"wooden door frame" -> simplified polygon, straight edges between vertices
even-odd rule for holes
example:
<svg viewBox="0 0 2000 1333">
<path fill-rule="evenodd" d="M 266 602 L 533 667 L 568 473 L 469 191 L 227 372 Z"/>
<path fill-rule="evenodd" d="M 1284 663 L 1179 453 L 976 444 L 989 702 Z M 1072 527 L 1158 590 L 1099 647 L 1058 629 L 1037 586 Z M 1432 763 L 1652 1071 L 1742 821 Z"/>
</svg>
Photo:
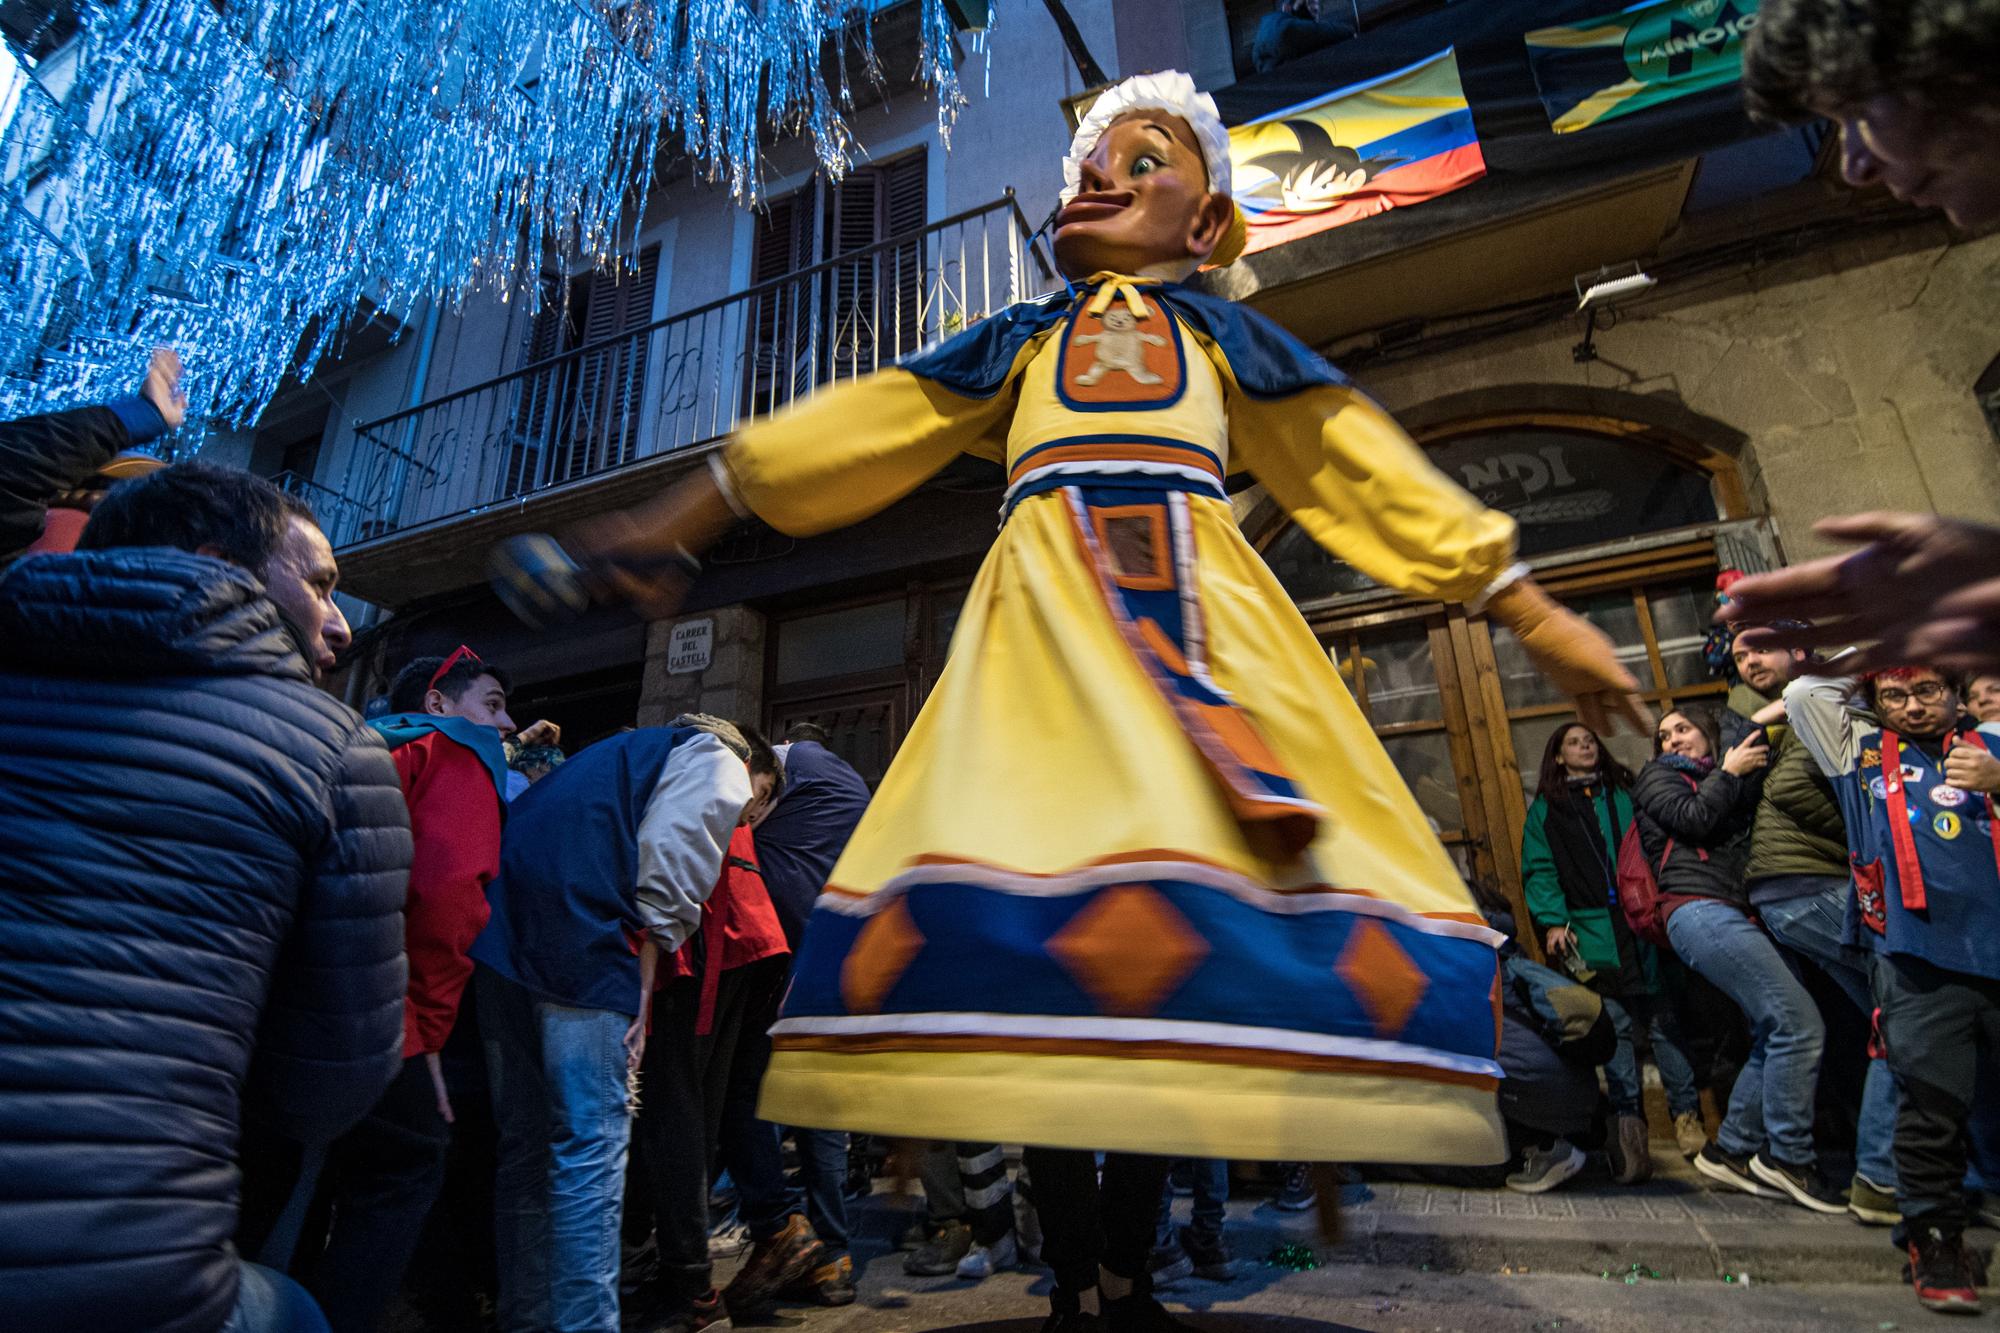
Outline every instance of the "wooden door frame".
<svg viewBox="0 0 2000 1333">
<path fill-rule="evenodd" d="M 1433 661 L 1474 869 L 1507 899 L 1515 913 L 1521 946 L 1534 958 L 1543 955 L 1526 909 L 1519 840 L 1528 804 L 1488 618 L 1458 606 L 1387 592 L 1343 595 L 1300 608 L 1322 645 L 1337 636 L 1419 619 L 1430 622 Z M 1548 558 L 1536 577 L 1556 598 L 1571 599 L 1614 590 L 1631 590 L 1656 681 L 1666 680 L 1645 588 L 1715 570 L 1719 565 L 1714 526 L 1697 533 L 1665 533 L 1618 548 L 1589 549 Z M 1683 690 L 1649 686 L 1644 693 L 1679 696 Z M 1712 696 L 1717 686 L 1690 687 L 1690 692 Z M 1567 711 L 1551 704 L 1550 716 Z M 1363 682 L 1356 699 L 1366 698 Z"/>
</svg>

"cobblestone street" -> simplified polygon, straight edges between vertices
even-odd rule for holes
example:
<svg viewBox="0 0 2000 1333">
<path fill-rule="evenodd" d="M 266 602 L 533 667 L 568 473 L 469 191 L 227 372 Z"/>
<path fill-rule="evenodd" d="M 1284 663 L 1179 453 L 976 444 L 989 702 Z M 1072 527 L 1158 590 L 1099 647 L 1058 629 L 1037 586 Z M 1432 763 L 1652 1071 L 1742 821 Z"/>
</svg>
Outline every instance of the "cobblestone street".
<svg viewBox="0 0 2000 1333">
<path fill-rule="evenodd" d="M 1190 1279 L 1161 1294 L 1165 1304 L 1208 1333 L 1318 1333 L 1322 1330 L 1610 1331 L 1695 1326 L 1761 1330 L 1925 1328 L 1931 1321 L 1900 1280 L 1901 1259 L 1884 1229 L 1809 1214 L 1790 1205 L 1705 1190 L 1681 1160 L 1663 1151 L 1658 1178 L 1641 1187 L 1617 1187 L 1595 1168 L 1561 1190 L 1540 1196 L 1395 1182 L 1349 1185 L 1344 1192 L 1345 1237 L 1337 1248 L 1318 1247 L 1312 1214 L 1280 1214 L 1256 1198 L 1231 1203 L 1227 1235 L 1238 1257 L 1239 1276 L 1225 1285 Z M 862 1297 L 846 1311 L 783 1306 L 767 1315 L 736 1319 L 738 1328 L 799 1328 L 821 1333 L 1034 1333 L 1047 1309 L 1044 1274 L 1007 1272 L 981 1283 L 907 1276 L 890 1239 L 908 1223 L 915 1205 L 884 1192 L 860 1208 L 856 1255 Z M 1279 1246 L 1301 1243 L 1320 1248 L 1322 1267 L 1299 1273 L 1264 1262 Z"/>
</svg>

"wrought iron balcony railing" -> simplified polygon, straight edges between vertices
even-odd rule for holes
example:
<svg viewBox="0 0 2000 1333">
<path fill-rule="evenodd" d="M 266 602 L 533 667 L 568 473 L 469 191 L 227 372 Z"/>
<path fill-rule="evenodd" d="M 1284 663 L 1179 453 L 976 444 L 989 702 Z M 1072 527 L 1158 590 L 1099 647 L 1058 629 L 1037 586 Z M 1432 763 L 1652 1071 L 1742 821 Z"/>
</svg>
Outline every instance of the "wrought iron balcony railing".
<svg viewBox="0 0 2000 1333">
<path fill-rule="evenodd" d="M 832 382 L 871 372 L 1018 301 L 1048 291 L 1059 281 L 1011 191 L 992 203 L 761 284 L 636 330 L 585 345 L 396 414 L 358 425 L 339 490 L 304 483 L 336 548 L 503 503 L 726 435 L 743 420 L 784 406 Z"/>
</svg>

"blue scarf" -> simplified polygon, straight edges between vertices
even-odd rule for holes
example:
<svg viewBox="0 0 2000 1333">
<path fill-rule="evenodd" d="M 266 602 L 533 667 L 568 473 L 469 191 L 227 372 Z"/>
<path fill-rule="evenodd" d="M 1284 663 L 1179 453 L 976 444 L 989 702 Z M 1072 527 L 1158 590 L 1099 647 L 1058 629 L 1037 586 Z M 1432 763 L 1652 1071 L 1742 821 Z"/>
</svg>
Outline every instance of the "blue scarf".
<svg viewBox="0 0 2000 1333">
<path fill-rule="evenodd" d="M 1697 759 L 1674 753 L 1663 753 L 1659 756 L 1660 762 L 1681 772 L 1703 778 L 1715 769 L 1715 761 L 1712 756 Z"/>
<path fill-rule="evenodd" d="M 463 718 L 422 713 L 404 713 L 370 719 L 369 723 L 382 737 L 392 751 L 429 733 L 438 732 L 474 753 L 486 767 L 504 804 L 509 770 L 504 747 L 497 729 L 476 724 Z"/>
</svg>

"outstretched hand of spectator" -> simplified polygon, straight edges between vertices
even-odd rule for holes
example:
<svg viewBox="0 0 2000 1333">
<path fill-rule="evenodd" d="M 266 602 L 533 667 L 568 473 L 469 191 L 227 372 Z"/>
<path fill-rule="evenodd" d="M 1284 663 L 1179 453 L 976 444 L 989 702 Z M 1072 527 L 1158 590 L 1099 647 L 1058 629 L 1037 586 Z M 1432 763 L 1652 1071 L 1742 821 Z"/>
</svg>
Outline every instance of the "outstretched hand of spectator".
<svg viewBox="0 0 2000 1333">
<path fill-rule="evenodd" d="M 185 421 L 187 400 L 181 384 L 183 370 L 180 358 L 171 347 L 157 347 L 152 353 L 147 372 L 138 393 L 160 413 L 169 430 L 178 429 Z"/>
<path fill-rule="evenodd" d="M 523 748 L 533 748 L 543 746 L 559 745 L 561 733 L 558 725 L 546 719 L 541 719 L 520 730 L 514 737 L 515 742 Z"/>
<path fill-rule="evenodd" d="M 1580 719 L 1600 736 L 1611 735 L 1610 719 L 1621 718 L 1638 734 L 1646 735 L 1651 727 L 1634 678 L 1617 659 L 1616 651 L 1608 636 L 1580 616 L 1554 602 L 1532 579 L 1523 576 L 1496 593 L 1488 605 L 1488 614 L 1514 632 L 1536 669 L 1575 701 Z"/>
<path fill-rule="evenodd" d="M 1860 549 L 1737 580 L 1716 619 L 1752 623 L 1738 641 L 1754 648 L 1806 649 L 1849 643 L 1866 644 L 1842 668 L 1855 673 L 1918 661 L 1942 670 L 1973 671 L 2000 668 L 2000 528 L 1931 514 L 1873 512 L 1821 520 L 1814 531 Z"/>
</svg>

